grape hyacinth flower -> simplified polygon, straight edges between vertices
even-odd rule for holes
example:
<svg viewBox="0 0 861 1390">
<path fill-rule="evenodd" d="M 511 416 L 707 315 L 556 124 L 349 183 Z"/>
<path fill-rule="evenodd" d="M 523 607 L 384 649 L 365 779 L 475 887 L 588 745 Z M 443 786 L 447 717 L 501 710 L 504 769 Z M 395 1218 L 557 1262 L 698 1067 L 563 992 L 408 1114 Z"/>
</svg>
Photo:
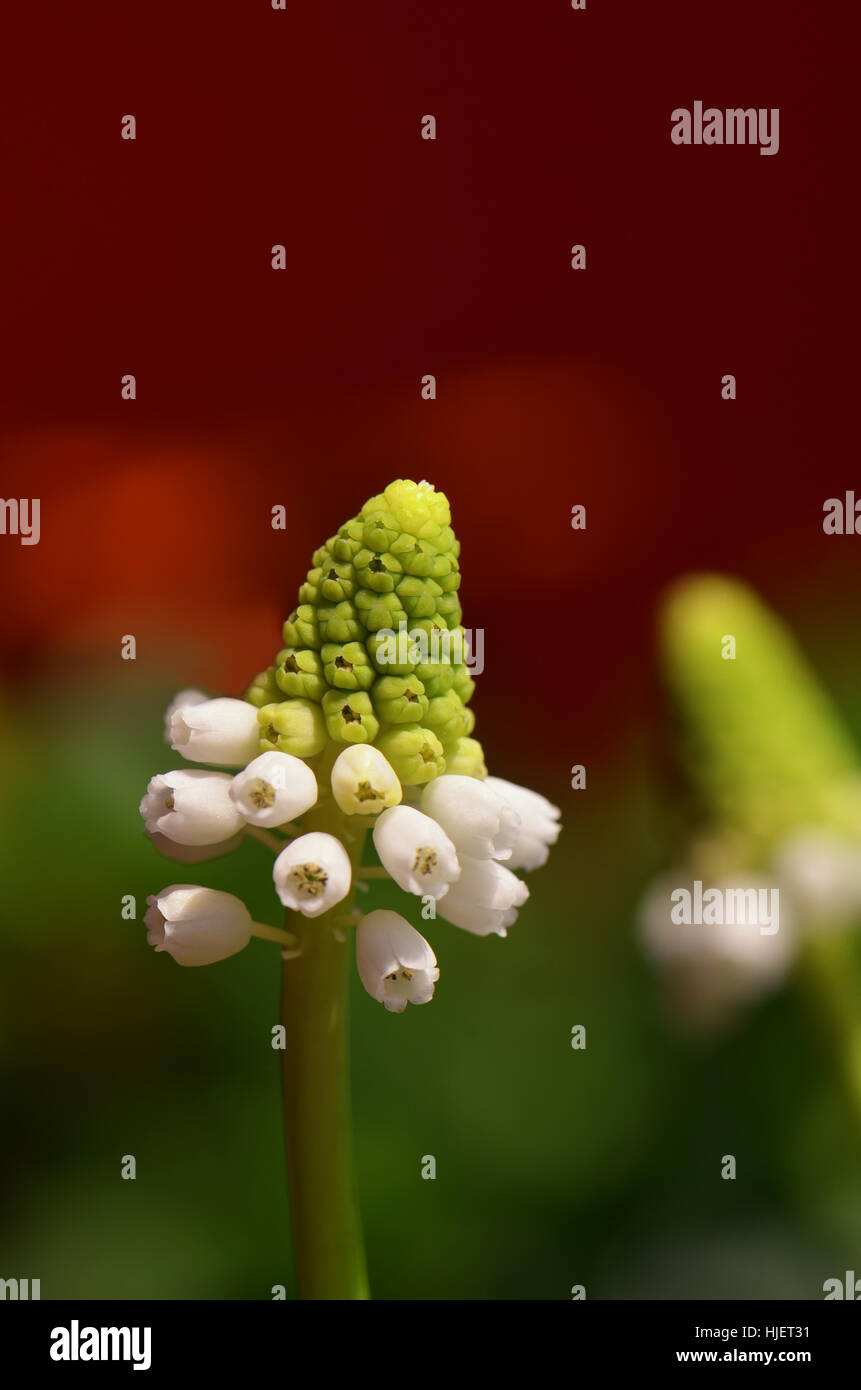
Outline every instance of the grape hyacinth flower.
<svg viewBox="0 0 861 1390">
<path fill-rule="evenodd" d="M 341 811 L 348 815 L 375 815 L 399 804 L 403 797 L 403 788 L 391 765 L 380 750 L 371 745 L 352 745 L 339 754 L 334 763 L 331 774 L 332 795 Z"/>
<path fill-rule="evenodd" d="M 513 870 L 539 868 L 559 834 L 559 811 L 541 795 L 489 775 L 469 704 L 476 685 L 465 663 L 470 648 L 461 624 L 459 545 L 452 530 L 448 500 L 428 483 L 397 480 L 371 499 L 315 552 L 272 662 L 253 678 L 241 700 L 185 689 L 172 702 L 166 718 L 167 741 L 187 760 L 208 765 L 153 777 L 140 808 L 150 842 L 172 859 L 203 863 L 253 838 L 274 854 L 273 893 L 287 909 L 288 931 L 253 921 L 240 899 L 196 885 L 174 885 L 150 899 L 146 920 L 148 941 L 183 965 L 214 963 L 240 952 L 254 935 L 282 945 L 283 1103 L 299 1287 L 304 1297 L 363 1298 L 367 1284 L 353 1173 L 347 1080 L 346 971 L 352 928 L 358 975 L 368 994 L 391 1014 L 431 1001 L 440 973 L 433 947 L 398 910 L 367 908 L 367 897 L 381 878 L 404 891 L 403 907 L 432 922 L 436 915 L 474 935 L 506 935 L 529 891 Z"/>
<path fill-rule="evenodd" d="M 148 908 L 144 921 L 147 931 L 147 940 L 158 952 L 167 951 L 179 965 L 190 966 L 211 964 L 236 954 L 248 945 L 253 934 L 270 939 L 283 940 L 282 934 L 261 924 L 254 923 L 244 903 L 233 895 L 199 886 L 182 884 L 171 886 L 148 898 Z"/>
<path fill-rule="evenodd" d="M 270 751 L 257 756 L 232 781 L 229 794 L 240 815 L 250 824 L 265 827 L 275 827 L 303 814 L 313 806 L 317 799 L 317 783 L 312 769 L 300 759 L 277 751 Z"/>
<path fill-rule="evenodd" d="M 229 766 L 243 766 L 258 752 L 258 733 L 256 718 L 245 701 L 226 698 L 199 700 L 195 697 L 192 703 L 179 704 L 170 714 L 169 739 L 172 749 L 192 761 Z"/>
<path fill-rule="evenodd" d="M 358 971 L 365 989 L 390 1012 L 403 1012 L 408 1002 L 418 1005 L 428 1002 L 432 997 L 439 974 L 435 956 L 427 941 L 402 917 L 393 911 L 377 910 L 362 918 L 356 929 L 356 954 Z"/>
<path fill-rule="evenodd" d="M 494 934 L 504 937 L 517 917 L 519 908 L 529 897 L 529 887 L 505 866 L 491 859 L 478 859 L 462 854 L 460 858 L 461 874 L 457 881 L 453 883 L 439 909 L 440 915 L 455 925 L 472 933 L 483 936 Z"/>
<path fill-rule="evenodd" d="M 485 783 L 463 776 L 444 774 L 428 784 L 421 797 L 421 808 L 440 823 L 456 844 L 458 851 L 476 858 L 510 859 L 521 829 L 521 818 L 511 802 L 487 787 Z"/>
<path fill-rule="evenodd" d="M 215 846 L 231 839 L 243 828 L 243 819 L 230 797 L 231 779 L 228 774 L 199 770 L 180 769 L 153 777 L 140 804 L 140 812 L 149 834 L 160 834 L 180 844 L 191 846 Z"/>
<path fill-rule="evenodd" d="M 278 897 L 285 906 L 306 916 L 319 916 L 343 900 L 349 892 L 352 874 L 350 858 L 340 841 L 331 834 L 320 832 L 311 832 L 297 838 L 278 854 L 273 869 L 273 877 Z"/>
<path fill-rule="evenodd" d="M 382 812 L 373 829 L 373 842 L 384 868 L 405 892 L 438 899 L 443 897 L 461 872 L 455 847 L 439 824 L 421 811 L 409 806 L 397 806 Z"/>
<path fill-rule="evenodd" d="M 482 784 L 508 802 L 520 817 L 517 837 L 510 856 L 506 861 L 509 868 L 514 869 L 520 868 L 529 871 L 543 866 L 547 861 L 550 849 L 556 842 L 561 828 L 559 822 L 561 811 L 546 798 L 538 793 L 500 778 L 487 776 Z"/>
</svg>

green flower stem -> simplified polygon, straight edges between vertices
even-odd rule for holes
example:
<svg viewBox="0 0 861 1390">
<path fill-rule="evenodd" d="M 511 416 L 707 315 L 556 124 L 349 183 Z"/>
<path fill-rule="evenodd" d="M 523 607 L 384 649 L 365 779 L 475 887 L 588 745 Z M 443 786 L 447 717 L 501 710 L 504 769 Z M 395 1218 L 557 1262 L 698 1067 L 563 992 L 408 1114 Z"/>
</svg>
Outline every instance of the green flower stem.
<svg viewBox="0 0 861 1390">
<path fill-rule="evenodd" d="M 286 1036 L 282 1060 L 284 1120 L 294 1244 L 300 1296 L 306 1299 L 367 1299 L 369 1294 L 353 1158 L 349 1087 L 348 982 L 354 947 L 353 936 L 342 920 L 353 905 L 351 896 L 317 919 L 287 912 L 287 928 L 299 938 L 299 954 L 283 962 L 281 1019 Z M 307 830 L 335 834 L 348 848 L 355 872 L 360 864 L 365 830 L 350 826 L 330 796 L 325 798 L 307 816 Z M 329 779 L 319 776 L 321 789 Z"/>
<path fill-rule="evenodd" d="M 801 966 L 801 978 L 819 1019 L 821 1028 L 837 1069 L 846 1105 L 852 1116 L 857 1137 L 861 1144 L 861 1012 L 856 961 L 853 957 L 851 940 L 842 932 L 827 932 L 813 937 L 804 948 Z"/>
</svg>

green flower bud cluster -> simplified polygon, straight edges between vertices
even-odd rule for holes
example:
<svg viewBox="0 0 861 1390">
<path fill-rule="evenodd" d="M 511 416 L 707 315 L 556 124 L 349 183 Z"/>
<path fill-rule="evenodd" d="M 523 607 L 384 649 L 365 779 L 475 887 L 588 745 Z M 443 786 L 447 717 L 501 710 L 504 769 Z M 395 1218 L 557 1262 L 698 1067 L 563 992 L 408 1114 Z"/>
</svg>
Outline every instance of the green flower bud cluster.
<svg viewBox="0 0 861 1390">
<path fill-rule="evenodd" d="M 660 638 L 664 672 L 679 719 L 680 755 L 691 786 L 697 791 L 705 818 L 711 827 L 743 837 L 753 857 L 765 858 L 787 832 L 811 826 L 861 833 L 861 781 L 857 754 L 836 713 L 783 623 L 742 583 L 717 576 L 701 576 L 684 582 L 671 594 L 663 609 Z"/>
<path fill-rule="evenodd" d="M 487 775 L 481 747 L 472 736 L 475 720 L 468 706 L 475 684 L 464 663 L 464 634 L 461 626 L 459 544 L 452 530 L 448 500 L 428 484 L 399 479 L 370 500 L 317 551 L 283 630 L 283 646 L 273 665 L 254 679 L 245 697 L 259 709 L 262 752 L 275 748 L 302 757 L 315 757 L 330 743 L 339 749 L 352 743 L 373 743 L 385 754 L 404 785 L 419 785 L 449 769 L 480 778 Z"/>
</svg>

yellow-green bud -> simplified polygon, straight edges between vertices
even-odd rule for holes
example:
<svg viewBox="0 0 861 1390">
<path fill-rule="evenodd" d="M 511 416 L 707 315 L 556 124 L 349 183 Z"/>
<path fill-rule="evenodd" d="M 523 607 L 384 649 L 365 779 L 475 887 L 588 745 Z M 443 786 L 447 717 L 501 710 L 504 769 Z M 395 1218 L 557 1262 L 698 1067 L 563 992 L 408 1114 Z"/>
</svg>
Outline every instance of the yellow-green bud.
<svg viewBox="0 0 861 1390">
<path fill-rule="evenodd" d="M 244 697 L 247 701 L 259 709 L 264 705 L 281 700 L 281 693 L 275 678 L 275 666 L 270 666 L 256 676 L 246 691 Z"/>
<path fill-rule="evenodd" d="M 335 643 L 342 644 L 350 641 L 364 638 L 364 631 L 355 608 L 351 602 L 345 600 L 331 606 L 319 606 L 317 612 L 320 636 L 323 643 Z"/>
<path fill-rule="evenodd" d="M 403 785 L 421 785 L 442 774 L 446 767 L 442 744 L 433 731 L 419 726 L 402 726 L 387 731 L 379 736 L 376 745 L 389 761 Z"/>
<path fill-rule="evenodd" d="M 275 750 L 303 758 L 311 757 L 321 752 L 327 741 L 326 724 L 319 705 L 309 700 L 288 698 L 280 703 L 267 705 L 258 710 L 258 722 L 260 726 L 260 752 Z"/>
<path fill-rule="evenodd" d="M 483 780 L 488 774 L 482 747 L 478 741 L 468 736 L 457 739 L 450 752 L 446 749 L 446 773 L 473 777 Z"/>
<path fill-rule="evenodd" d="M 297 648 L 309 647 L 319 649 L 321 643 L 316 608 L 309 604 L 300 604 L 284 623 L 282 636 L 285 646 Z"/>
<path fill-rule="evenodd" d="M 275 670 L 275 680 L 280 691 L 290 697 L 307 699 L 319 702 L 328 687 L 323 677 L 323 665 L 319 653 L 310 648 L 302 649 L 288 648 L 279 653 Z"/>
<path fill-rule="evenodd" d="M 424 722 L 428 728 L 432 728 L 444 745 L 453 742 L 468 733 L 467 713 L 457 692 L 451 689 L 447 694 L 430 699 Z"/>
<path fill-rule="evenodd" d="M 421 682 L 413 675 L 404 676 L 395 674 L 378 678 L 370 692 L 376 712 L 381 722 L 400 725 L 406 723 L 421 723 L 428 709 L 428 701 Z"/>
<path fill-rule="evenodd" d="M 326 681 L 331 688 L 342 690 L 370 689 L 376 677 L 376 673 L 363 643 L 354 641 L 343 645 L 328 643 L 323 646 L 322 651 L 323 668 Z"/>
<path fill-rule="evenodd" d="M 368 695 L 365 691 L 345 692 L 331 690 L 323 697 L 322 708 L 329 737 L 339 743 L 373 743 L 379 730 L 379 723 Z"/>
</svg>

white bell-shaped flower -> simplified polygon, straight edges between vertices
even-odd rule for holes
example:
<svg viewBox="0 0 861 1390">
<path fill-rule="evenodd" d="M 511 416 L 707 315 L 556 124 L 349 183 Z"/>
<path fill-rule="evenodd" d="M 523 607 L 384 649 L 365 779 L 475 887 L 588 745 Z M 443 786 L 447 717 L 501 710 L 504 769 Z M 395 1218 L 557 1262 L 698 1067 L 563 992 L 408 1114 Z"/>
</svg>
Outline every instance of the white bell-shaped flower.
<svg viewBox="0 0 861 1390">
<path fill-rule="evenodd" d="M 439 915 L 455 925 L 478 935 L 496 934 L 504 937 L 518 915 L 517 910 L 529 896 L 528 886 L 506 867 L 492 859 L 476 859 L 460 854 L 461 876 L 451 887 L 439 908 Z"/>
<path fill-rule="evenodd" d="M 400 803 L 403 796 L 402 786 L 392 766 L 380 750 L 370 744 L 353 744 L 339 754 L 332 768 L 331 779 L 332 792 L 337 805 L 345 814 L 375 815 Z"/>
<path fill-rule="evenodd" d="M 177 843 L 194 846 L 219 844 L 235 836 L 245 825 L 229 795 L 231 779 L 228 774 L 195 769 L 191 770 L 180 769 L 152 777 L 139 808 L 149 834 L 161 833 Z"/>
<path fill-rule="evenodd" d="M 492 858 L 506 860 L 510 858 L 520 829 L 520 817 L 515 809 L 482 781 L 458 774 L 442 774 L 425 785 L 421 798 L 421 809 L 440 823 L 453 842 L 458 852 L 480 859 Z"/>
<path fill-rule="evenodd" d="M 186 706 L 196 705 L 207 701 L 208 697 L 205 693 L 196 689 L 190 688 L 178 692 L 168 706 L 164 718 L 165 739 L 169 744 L 172 738 L 171 727 L 174 714 Z"/>
<path fill-rule="evenodd" d="M 314 772 L 302 759 L 279 751 L 267 751 L 253 759 L 244 770 L 233 777 L 229 795 L 237 809 L 246 821 L 256 826 L 274 827 L 301 815 L 316 803 L 318 790 Z"/>
<path fill-rule="evenodd" d="M 432 998 L 439 973 L 435 956 L 428 942 L 398 913 L 388 910 L 377 910 L 360 919 L 356 933 L 356 956 L 359 975 L 367 992 L 390 1012 L 402 1013 L 408 1003 L 424 1004 Z"/>
<path fill-rule="evenodd" d="M 244 904 L 232 894 L 195 885 L 173 885 L 147 899 L 149 906 L 144 918 L 148 942 L 158 951 L 166 951 L 182 966 L 197 966 L 210 964 L 234 955 L 248 945 L 251 936 L 252 920 Z"/>
<path fill-rule="evenodd" d="M 273 868 L 273 877 L 277 894 L 284 906 L 310 917 L 319 916 L 347 896 L 352 878 L 350 859 L 340 841 L 330 834 L 322 832 L 311 832 L 297 838 L 279 853 Z"/>
<path fill-rule="evenodd" d="M 556 843 L 561 827 L 558 822 L 561 814 L 560 809 L 539 793 L 497 777 L 488 776 L 483 783 L 510 804 L 520 817 L 521 824 L 511 857 L 506 862 L 511 869 L 534 870 L 544 865 L 549 857 L 549 847 Z"/>
<path fill-rule="evenodd" d="M 170 720 L 170 742 L 173 749 L 189 760 L 228 766 L 244 767 L 260 750 L 257 709 L 246 701 L 224 697 L 184 705 L 174 710 Z"/>
<path fill-rule="evenodd" d="M 451 884 L 460 877 L 461 870 L 454 845 L 438 822 L 417 809 L 401 805 L 384 811 L 377 820 L 373 832 L 374 844 L 384 867 L 401 888 L 408 892 L 440 899 L 447 893 Z"/>
</svg>

